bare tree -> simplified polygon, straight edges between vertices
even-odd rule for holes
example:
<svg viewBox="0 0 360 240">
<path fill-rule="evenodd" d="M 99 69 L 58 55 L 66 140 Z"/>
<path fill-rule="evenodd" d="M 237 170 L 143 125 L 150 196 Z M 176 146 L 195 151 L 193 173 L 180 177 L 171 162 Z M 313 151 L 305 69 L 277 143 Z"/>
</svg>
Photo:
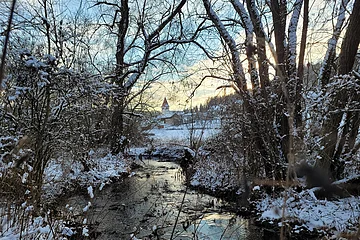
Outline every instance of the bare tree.
<svg viewBox="0 0 360 240">
<path fill-rule="evenodd" d="M 130 4 L 128 0 L 122 0 L 121 5 L 105 2 L 98 2 L 96 5 L 111 7 L 114 13 L 112 23 L 108 27 L 112 28 L 116 27 L 116 65 L 113 74 L 107 77 L 118 86 L 118 94 L 112 99 L 113 111 L 110 133 L 110 143 L 112 152 L 115 154 L 123 151 L 125 146 L 128 142 L 124 127 L 124 118 L 127 114 L 126 109 L 130 102 L 137 93 L 132 92 L 134 87 L 148 69 L 149 65 L 157 66 L 161 63 L 175 70 L 176 68 L 172 60 L 167 60 L 168 56 L 175 53 L 178 45 L 186 43 L 193 42 L 197 33 L 196 31 L 189 36 L 184 34 L 183 19 L 182 9 L 187 0 L 182 0 L 178 3 L 150 1 L 138 2 Z M 148 83 L 155 81 L 158 77 L 149 78 Z M 149 87 L 149 84 L 144 85 Z"/>
<path fill-rule="evenodd" d="M 293 103 L 295 95 L 299 96 L 301 89 L 296 89 L 297 81 L 296 51 L 298 23 L 303 0 L 296 1 L 292 7 L 288 30 L 286 32 L 286 20 L 288 13 L 285 1 L 268 1 L 271 12 L 275 38 L 275 48 L 267 36 L 255 1 L 248 0 L 246 7 L 237 0 L 230 1 L 234 9 L 240 17 L 246 36 L 246 54 L 249 67 L 250 79 L 252 83 L 252 91 L 248 90 L 245 76 L 240 58 L 241 53 L 235 41 L 220 18 L 215 11 L 209 0 L 203 1 L 208 17 L 224 41 L 232 57 L 231 62 L 234 80 L 237 86 L 244 105 L 244 115 L 249 121 L 246 125 L 247 130 L 243 133 L 246 140 L 253 141 L 253 148 L 250 155 L 254 157 L 254 152 L 258 152 L 267 176 L 278 178 L 284 177 L 283 166 L 292 154 L 293 142 L 292 136 L 294 127 L 294 108 Z M 270 61 L 266 49 L 266 43 L 269 47 L 271 53 L 275 60 L 276 76 L 272 84 L 269 79 L 269 69 Z M 256 46 L 253 42 L 253 30 L 256 36 Z M 262 93 L 260 98 L 256 97 L 259 89 Z M 277 128 L 273 128 L 274 120 L 277 124 Z M 281 144 L 281 148 L 276 148 L 277 144 Z M 257 83 L 258 74 L 261 80 Z M 257 55 L 257 66 L 255 63 Z"/>
<path fill-rule="evenodd" d="M 333 179 L 339 178 L 343 172 L 344 168 L 344 162 L 340 159 L 343 154 L 348 155 L 347 158 L 351 158 L 356 151 L 355 144 L 359 128 L 359 112 L 353 109 L 349 111 L 350 110 L 345 110 L 350 107 L 352 103 L 358 104 L 360 100 L 357 93 L 353 93 L 356 89 L 353 88 L 351 83 L 356 80 L 356 75 L 352 77 L 350 76 L 354 63 L 360 40 L 360 31 L 358 25 L 360 18 L 360 0 L 355 0 L 353 7 L 352 12 L 349 18 L 349 24 L 342 43 L 339 58 L 338 69 L 337 73 L 340 77 L 334 77 L 332 81 L 344 85 L 333 95 L 335 96 L 331 99 L 330 110 L 329 108 L 330 115 L 324 122 L 322 127 L 323 141 L 322 140 L 323 149 L 321 152 L 321 159 L 319 163 L 320 166 L 328 170 Z M 324 83 L 331 81 L 329 74 L 327 78 L 323 76 L 323 79 L 328 79 Z M 327 59 L 325 59 L 324 64 L 327 65 Z M 343 117 L 345 124 L 341 124 Z M 346 87 L 348 83 L 350 86 Z"/>
</svg>

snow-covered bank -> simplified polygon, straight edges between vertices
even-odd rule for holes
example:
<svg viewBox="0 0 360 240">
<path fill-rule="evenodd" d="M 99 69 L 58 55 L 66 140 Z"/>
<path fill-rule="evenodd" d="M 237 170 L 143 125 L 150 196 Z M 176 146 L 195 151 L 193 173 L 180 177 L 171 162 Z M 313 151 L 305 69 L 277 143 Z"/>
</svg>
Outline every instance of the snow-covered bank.
<svg viewBox="0 0 360 240">
<path fill-rule="evenodd" d="M 242 183 L 240 177 L 241 173 L 236 173 L 236 168 L 233 163 L 223 159 L 220 161 L 215 161 L 209 158 L 208 157 L 206 152 L 201 151 L 193 166 L 190 166 L 195 170 L 190 180 L 191 185 L 194 187 L 199 187 L 207 189 L 213 192 L 220 191 L 232 191 L 237 190 L 242 191 Z"/>
<path fill-rule="evenodd" d="M 43 189 L 44 194 L 49 197 L 64 193 L 62 191 L 66 189 L 74 183 L 82 187 L 86 187 L 91 186 L 95 187 L 101 185 L 110 183 L 114 178 L 118 178 L 124 175 L 129 174 L 131 170 L 130 167 L 132 159 L 126 159 L 120 154 L 115 156 L 110 153 L 108 149 L 99 149 L 95 151 L 89 150 L 87 162 L 91 167 L 89 171 L 84 171 L 84 168 L 80 162 L 67 159 L 59 158 L 54 160 L 50 163 L 45 171 L 45 177 Z"/>
<path fill-rule="evenodd" d="M 93 151 L 91 150 L 88 154 L 87 163 L 91 165 L 91 169 L 85 172 L 81 163 L 73 160 L 60 157 L 51 161 L 45 171 L 43 190 L 43 201 L 50 202 L 62 195 L 67 195 L 82 188 L 81 192 L 87 192 L 89 199 L 88 205 L 82 207 L 84 213 L 91 207 L 91 200 L 94 196 L 95 188 L 101 190 L 106 184 L 110 184 L 113 180 L 128 175 L 132 175 L 130 167 L 133 160 L 124 158 L 121 154 L 115 156 L 110 154 L 107 149 L 100 149 Z M 51 209 L 43 209 L 43 216 L 38 216 L 33 212 L 34 208 L 30 202 L 25 201 L 19 209 L 11 205 L 9 210 L 3 207 L 9 207 L 8 203 L 2 203 L 0 207 L 1 222 L 0 223 L 0 239 L 4 240 L 17 239 L 21 238 L 26 239 L 66 239 L 75 234 L 82 236 L 88 236 L 87 220 L 83 215 L 83 224 L 75 228 L 68 225 L 74 218 L 73 206 L 66 206 L 67 212 L 62 213 L 62 217 L 54 216 Z M 31 194 L 28 190 L 26 194 Z"/>
<path fill-rule="evenodd" d="M 284 218 L 286 223 L 293 223 L 294 225 L 293 231 L 298 234 L 302 228 L 311 231 L 316 230 L 322 232 L 333 239 L 337 238 L 342 234 L 352 232 L 356 232 L 359 226 L 360 208 L 360 196 L 355 196 L 331 201 L 316 199 L 312 190 L 305 190 L 299 193 L 295 191 L 289 190 L 286 202 L 284 200 L 284 196 L 279 197 L 271 196 L 267 194 L 263 196 L 263 199 L 256 201 L 255 205 L 260 217 L 259 219 L 268 221 L 274 223 L 280 227 L 282 223 L 282 211 L 285 206 L 285 211 Z"/>
<path fill-rule="evenodd" d="M 331 200 L 327 199 L 323 200 L 317 198 L 314 192 L 318 188 L 309 189 L 305 189 L 300 192 L 296 191 L 292 188 L 286 189 L 277 187 L 277 190 L 267 193 L 262 186 L 251 186 L 250 199 L 255 199 L 249 203 L 253 207 L 253 211 L 259 223 L 265 222 L 275 227 L 280 227 L 283 221 L 291 226 L 292 234 L 303 234 L 302 231 L 313 232 L 324 234 L 327 238 L 336 239 L 349 233 L 354 234 L 359 229 L 360 209 L 360 196 L 352 196 Z M 195 170 L 190 182 L 192 186 L 203 189 L 207 192 L 212 192 L 216 195 L 223 191 L 228 191 L 230 194 L 236 192 L 235 201 L 242 200 L 241 192 L 244 193 L 244 181 L 241 174 L 237 174 L 236 167 L 232 165 L 224 159 L 217 161 L 211 160 L 204 157 L 197 160 L 193 168 Z M 285 212 L 284 217 L 281 213 L 285 207 Z M 346 180 L 335 182 L 342 183 Z"/>
</svg>

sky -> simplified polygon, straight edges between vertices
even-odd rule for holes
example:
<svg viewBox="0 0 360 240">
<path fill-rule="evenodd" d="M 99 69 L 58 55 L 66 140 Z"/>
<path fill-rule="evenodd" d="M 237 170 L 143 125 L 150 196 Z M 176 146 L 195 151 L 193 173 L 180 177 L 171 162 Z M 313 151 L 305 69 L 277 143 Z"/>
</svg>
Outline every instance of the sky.
<svg viewBox="0 0 360 240">
<path fill-rule="evenodd" d="M 328 40 L 330 39 L 333 27 L 336 22 L 336 18 L 332 18 L 333 4 L 339 4 L 339 1 L 335 2 L 329 2 L 324 5 L 324 1 L 310 2 L 310 19 L 308 36 L 307 41 L 307 47 L 305 55 L 305 65 L 309 62 L 314 64 L 322 61 L 326 52 Z M 164 97 L 167 97 L 171 110 L 182 110 L 183 106 L 186 103 L 189 107 L 189 102 L 185 103 L 192 91 L 186 90 L 181 91 L 177 88 L 171 92 L 172 88 L 171 84 L 163 83 L 158 89 L 157 95 L 158 99 L 158 106 L 161 106 Z M 199 88 L 192 99 L 192 106 L 205 103 L 208 98 L 225 93 L 221 90 L 217 90 L 218 87 L 225 84 L 224 81 L 221 81 L 213 79 L 207 79 Z M 188 67 L 188 70 L 193 71 L 202 66 L 210 66 L 214 64 L 209 60 L 201 60 Z M 300 43 L 303 17 L 301 12 L 297 34 L 298 36 L 297 40 L 298 52 Z M 233 35 L 237 43 L 244 43 L 244 33 L 239 32 L 238 35 Z M 190 81 L 195 82 L 199 82 L 202 77 L 201 73 L 199 74 L 195 74 Z M 247 72 L 247 64 L 245 61 L 243 64 L 244 71 Z M 270 68 L 270 74 L 274 74 L 274 70 Z M 352 2 L 348 6 L 348 10 L 352 6 Z M 338 45 L 339 47 L 341 43 L 341 36 Z M 229 89 L 227 93 L 234 92 Z M 251 88 L 250 83 L 247 88 Z M 270 55 L 269 57 L 270 61 L 272 61 Z M 243 55 L 241 59 L 245 59 Z M 247 74 L 248 80 L 250 76 Z M 291 15 L 289 15 L 290 20 Z"/>
<path fill-rule="evenodd" d="M 204 73 L 197 73 L 198 69 L 202 67 L 214 65 L 214 63 L 208 60 L 199 60 L 192 62 L 187 66 L 187 70 L 193 73 L 191 77 L 185 78 L 182 82 L 178 78 L 175 80 L 170 77 L 168 79 L 164 79 L 152 86 L 150 94 L 153 94 L 153 101 L 156 108 L 160 106 L 165 96 L 167 98 L 170 105 L 171 110 L 182 110 L 185 108 L 205 103 L 209 97 L 211 97 L 224 94 L 224 91 L 216 88 L 225 84 L 222 80 L 209 79 L 205 80 L 195 93 L 191 100 L 189 99 L 193 90 L 185 88 L 186 85 L 194 87 L 203 77 Z M 329 35 L 328 33 L 331 29 L 332 22 L 330 21 L 328 25 L 321 24 L 322 22 L 326 22 L 328 20 L 325 14 L 321 14 L 321 8 L 314 3 L 311 6 L 311 18 L 317 20 L 319 24 L 312 26 L 310 22 L 310 27 L 317 29 L 316 34 L 309 33 L 309 38 L 307 39 L 317 45 L 308 45 L 308 50 L 306 56 L 306 61 L 315 62 L 322 58 Z M 70 9 L 75 12 L 77 11 L 82 1 L 86 6 L 90 6 L 88 1 L 68 0 L 55 0 L 63 4 L 60 10 Z M 240 31 L 235 37 L 238 43 L 244 43 L 244 36 Z M 28 4 L 32 4 L 38 0 L 25 0 L 20 2 L 24 2 Z M 86 7 L 86 11 L 91 11 L 91 8 Z M 246 72 L 246 63 L 244 63 L 244 69 Z M 302 16 L 300 19 L 300 27 L 302 20 Z M 230 93 L 230 90 L 226 90 L 226 93 Z M 323 29 L 324 34 L 321 33 L 321 29 Z M 328 11 L 329 9 L 324 9 L 324 11 Z M 219 52 L 221 51 L 221 47 L 219 47 Z M 107 51 L 111 51 L 110 47 Z"/>
<path fill-rule="evenodd" d="M 220 86 L 224 85 L 223 81 L 213 79 L 209 79 L 204 81 L 201 87 L 195 92 L 194 96 L 190 98 L 193 91 L 191 90 L 187 90 L 183 88 L 178 86 L 174 88 L 171 83 L 167 82 L 163 83 L 155 83 L 152 88 L 154 92 L 154 104 L 156 110 L 161 110 L 161 105 L 165 97 L 167 98 L 169 105 L 170 111 L 179 111 L 190 108 L 194 106 L 206 103 L 210 97 L 221 96 L 234 91 L 231 89 L 216 89 Z M 181 85 L 181 83 L 178 84 Z"/>
</svg>

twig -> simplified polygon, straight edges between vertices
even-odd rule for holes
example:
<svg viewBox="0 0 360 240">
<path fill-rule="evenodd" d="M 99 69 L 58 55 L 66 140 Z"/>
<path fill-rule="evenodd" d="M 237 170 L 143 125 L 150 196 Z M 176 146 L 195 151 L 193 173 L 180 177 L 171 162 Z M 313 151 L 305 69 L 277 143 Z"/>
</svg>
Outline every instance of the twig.
<svg viewBox="0 0 360 240">
<path fill-rule="evenodd" d="M 171 240 L 173 239 L 173 237 L 177 223 L 179 219 L 183 204 L 184 204 L 185 199 L 187 192 L 188 186 L 187 184 L 185 190 L 181 203 L 178 213 L 178 214 L 176 218 L 175 223 L 173 227 L 170 239 Z"/>
</svg>

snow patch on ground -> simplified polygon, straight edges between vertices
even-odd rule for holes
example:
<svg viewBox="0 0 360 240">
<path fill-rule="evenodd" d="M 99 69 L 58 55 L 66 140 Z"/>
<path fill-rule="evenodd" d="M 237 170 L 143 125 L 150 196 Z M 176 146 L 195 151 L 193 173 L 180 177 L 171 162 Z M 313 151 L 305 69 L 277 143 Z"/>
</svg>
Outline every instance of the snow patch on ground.
<svg viewBox="0 0 360 240">
<path fill-rule="evenodd" d="M 94 198 L 94 189 L 98 187 L 100 190 L 107 184 L 111 183 L 113 178 L 121 177 L 124 174 L 130 174 L 130 165 L 133 159 L 125 159 L 121 154 L 113 156 L 107 149 L 100 149 L 95 151 L 91 150 L 88 155 L 87 162 L 92 165 L 91 170 L 85 172 L 81 163 L 73 160 L 60 157 L 51 161 L 45 170 L 43 190 L 43 199 L 51 199 L 59 195 L 66 193 L 66 191 L 70 191 L 73 184 L 85 188 L 90 198 Z M 13 215 L 10 219 L 0 207 L 1 220 L 0 221 L 0 239 L 19 239 L 21 237 L 25 239 L 66 239 L 76 233 L 76 230 L 71 228 L 65 224 L 66 220 L 57 220 L 49 219 L 47 212 L 44 216 L 34 216 L 33 210 L 33 206 L 28 206 L 28 202 L 24 202 L 22 206 L 27 216 L 23 216 L 26 221 L 26 225 L 20 234 L 20 222 L 14 222 Z M 88 237 L 89 232 L 85 221 L 81 234 Z M 83 208 L 84 212 L 88 211 L 92 204 L 90 200 Z M 67 206 L 71 218 L 73 207 Z"/>
<path fill-rule="evenodd" d="M 312 195 L 312 189 L 308 190 L 305 190 L 300 193 L 293 191 L 288 192 L 289 196 L 287 198 L 285 205 L 285 217 L 287 221 L 302 223 L 302 226 L 311 231 L 314 229 L 335 229 L 334 234 L 349 231 L 356 231 L 358 227 L 358 222 L 360 215 L 360 197 L 352 197 L 340 199 L 335 201 L 321 200 L 314 199 Z M 273 197 L 267 194 L 264 199 L 256 202 L 256 208 L 261 214 L 260 219 L 265 220 L 281 220 L 282 216 L 282 210 L 284 206 L 284 197 Z"/>
<path fill-rule="evenodd" d="M 241 182 L 241 178 L 237 173 L 236 169 L 232 165 L 232 164 L 225 160 L 213 159 L 206 155 L 208 153 L 200 151 L 199 156 L 196 161 L 193 167 L 195 171 L 191 179 L 190 184 L 195 187 L 201 187 L 213 191 L 221 190 L 222 191 L 230 190 L 234 190 L 242 186 Z"/>
<path fill-rule="evenodd" d="M 39 216 L 32 219 L 31 224 L 27 225 L 21 233 L 13 227 L 8 229 L 2 228 L 4 230 L 0 232 L 0 240 L 14 240 L 22 238 L 22 239 L 66 239 L 71 236 L 76 233 L 69 228 L 65 226 L 65 222 L 61 220 L 57 220 L 53 222 L 48 221 L 47 217 L 43 217 Z M 3 226 L 3 222 L 7 220 L 2 218 L 0 226 Z M 58 233 L 63 236 L 63 238 L 59 238 Z"/>
<path fill-rule="evenodd" d="M 127 160 L 120 154 L 115 156 L 111 154 L 105 149 L 100 149 L 95 152 L 92 149 L 89 153 L 88 163 L 92 165 L 91 171 L 84 171 L 83 166 L 78 161 L 74 161 L 70 159 L 59 158 L 50 162 L 45 171 L 43 190 L 45 198 L 50 198 L 63 193 L 64 189 L 67 189 L 75 183 L 85 188 L 92 186 L 94 187 L 99 186 L 103 183 L 105 184 L 109 183 L 111 179 L 119 177 L 125 173 L 130 173 L 130 164 L 132 160 Z"/>
</svg>

